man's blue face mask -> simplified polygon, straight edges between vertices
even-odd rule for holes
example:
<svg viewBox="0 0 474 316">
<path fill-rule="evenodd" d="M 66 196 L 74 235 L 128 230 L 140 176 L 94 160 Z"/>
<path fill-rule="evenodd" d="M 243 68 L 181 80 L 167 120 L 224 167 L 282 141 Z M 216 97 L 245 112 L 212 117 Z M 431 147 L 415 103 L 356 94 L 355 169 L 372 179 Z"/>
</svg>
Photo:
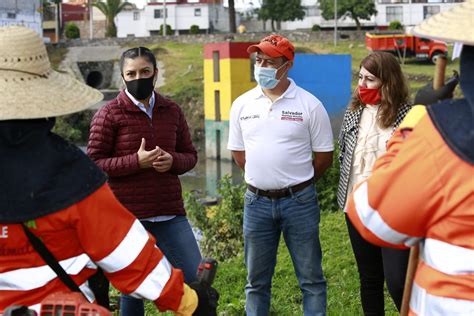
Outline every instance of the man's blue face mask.
<svg viewBox="0 0 474 316">
<path fill-rule="evenodd" d="M 276 79 L 276 75 L 279 69 L 280 69 L 288 63 L 288 61 L 284 63 L 278 68 L 261 67 L 256 65 L 254 69 L 254 77 L 257 82 L 262 88 L 267 89 L 272 89 L 276 87 L 280 80 Z"/>
</svg>

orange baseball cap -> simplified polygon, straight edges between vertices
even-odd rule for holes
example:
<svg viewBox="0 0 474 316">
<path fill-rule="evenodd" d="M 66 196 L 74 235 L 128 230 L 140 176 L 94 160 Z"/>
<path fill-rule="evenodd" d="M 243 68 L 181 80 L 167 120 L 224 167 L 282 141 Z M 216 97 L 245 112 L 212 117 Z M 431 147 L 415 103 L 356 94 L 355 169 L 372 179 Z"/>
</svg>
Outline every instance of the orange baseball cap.
<svg viewBox="0 0 474 316">
<path fill-rule="evenodd" d="M 259 51 L 273 58 L 282 56 L 286 57 L 289 61 L 293 61 L 294 57 L 294 46 L 289 40 L 282 36 L 278 35 L 269 35 L 261 40 L 259 44 L 249 46 L 247 50 L 248 53 L 253 53 Z"/>
</svg>

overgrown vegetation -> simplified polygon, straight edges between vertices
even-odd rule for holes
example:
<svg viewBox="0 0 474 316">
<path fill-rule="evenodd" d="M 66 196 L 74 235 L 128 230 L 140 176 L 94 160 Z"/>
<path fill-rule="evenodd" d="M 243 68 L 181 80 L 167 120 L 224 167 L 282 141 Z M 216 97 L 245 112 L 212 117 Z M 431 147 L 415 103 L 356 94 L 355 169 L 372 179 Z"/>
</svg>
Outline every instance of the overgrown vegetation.
<svg viewBox="0 0 474 316">
<path fill-rule="evenodd" d="M 65 29 L 65 36 L 69 39 L 73 39 L 80 38 L 80 31 L 79 27 L 75 24 L 71 22 L 70 22 L 66 24 Z"/>
<path fill-rule="evenodd" d="M 403 30 L 403 26 L 401 22 L 397 20 L 394 20 L 389 23 L 388 29 L 391 30 Z"/>
<path fill-rule="evenodd" d="M 191 34 L 198 34 L 200 33 L 200 29 L 198 25 L 191 25 L 189 32 Z"/>
</svg>

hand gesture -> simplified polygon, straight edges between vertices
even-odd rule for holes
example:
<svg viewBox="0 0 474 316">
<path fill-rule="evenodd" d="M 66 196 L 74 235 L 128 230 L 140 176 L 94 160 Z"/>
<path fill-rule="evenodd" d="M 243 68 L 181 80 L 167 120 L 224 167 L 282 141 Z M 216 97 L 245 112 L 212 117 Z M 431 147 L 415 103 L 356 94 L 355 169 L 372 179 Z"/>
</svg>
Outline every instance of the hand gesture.
<svg viewBox="0 0 474 316">
<path fill-rule="evenodd" d="M 144 138 L 141 139 L 141 144 L 138 151 L 137 150 L 138 157 L 138 161 L 140 168 L 149 168 L 153 167 L 152 165 L 153 161 L 155 161 L 161 153 L 161 149 L 158 147 L 150 151 L 146 151 L 145 148 L 146 142 Z"/>
<path fill-rule="evenodd" d="M 167 152 L 163 150 L 160 150 L 161 152 L 152 164 L 153 168 L 158 172 L 163 173 L 171 169 L 173 163 L 173 159 L 172 155 Z"/>
</svg>

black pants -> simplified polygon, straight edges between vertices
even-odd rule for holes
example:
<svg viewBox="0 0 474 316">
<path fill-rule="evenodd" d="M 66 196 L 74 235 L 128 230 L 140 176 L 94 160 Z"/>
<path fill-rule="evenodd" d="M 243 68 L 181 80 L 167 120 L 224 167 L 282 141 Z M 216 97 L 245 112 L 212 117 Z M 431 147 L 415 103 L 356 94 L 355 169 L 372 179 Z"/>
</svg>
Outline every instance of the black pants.
<svg viewBox="0 0 474 316">
<path fill-rule="evenodd" d="M 360 281 L 360 291 L 361 299 L 364 315 L 368 316 L 379 315 L 384 315 L 384 280 L 386 280 L 388 290 L 398 310 L 400 311 L 403 295 L 404 286 L 409 256 L 409 250 L 403 250 L 381 247 L 371 244 L 363 238 L 352 224 L 346 214 L 346 221 L 350 239 L 357 264 Z"/>
</svg>

